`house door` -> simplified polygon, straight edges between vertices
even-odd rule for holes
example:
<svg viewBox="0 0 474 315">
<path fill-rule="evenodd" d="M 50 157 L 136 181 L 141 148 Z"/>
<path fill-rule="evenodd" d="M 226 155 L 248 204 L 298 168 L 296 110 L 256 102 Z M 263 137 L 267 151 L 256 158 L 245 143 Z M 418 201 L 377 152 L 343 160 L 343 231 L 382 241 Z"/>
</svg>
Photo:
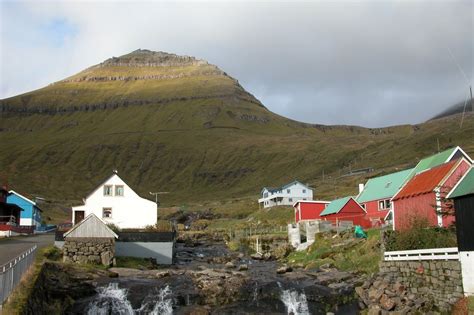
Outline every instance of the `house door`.
<svg viewBox="0 0 474 315">
<path fill-rule="evenodd" d="M 85 215 L 85 211 L 75 211 L 75 220 L 74 224 L 77 224 L 83 220 Z"/>
</svg>

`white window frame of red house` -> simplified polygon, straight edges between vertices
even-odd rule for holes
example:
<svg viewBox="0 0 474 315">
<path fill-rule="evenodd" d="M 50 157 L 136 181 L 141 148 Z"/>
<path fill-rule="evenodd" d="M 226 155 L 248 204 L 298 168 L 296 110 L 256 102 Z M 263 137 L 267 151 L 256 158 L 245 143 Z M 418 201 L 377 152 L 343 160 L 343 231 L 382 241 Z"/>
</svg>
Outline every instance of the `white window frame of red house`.
<svg viewBox="0 0 474 315">
<path fill-rule="evenodd" d="M 391 204 L 392 204 L 390 199 L 382 199 L 384 200 L 379 200 L 378 203 L 378 211 L 383 211 L 392 209 L 391 208 Z M 383 203 L 383 208 L 380 207 L 381 203 Z M 387 201 L 388 203 L 388 208 L 387 205 Z"/>
</svg>

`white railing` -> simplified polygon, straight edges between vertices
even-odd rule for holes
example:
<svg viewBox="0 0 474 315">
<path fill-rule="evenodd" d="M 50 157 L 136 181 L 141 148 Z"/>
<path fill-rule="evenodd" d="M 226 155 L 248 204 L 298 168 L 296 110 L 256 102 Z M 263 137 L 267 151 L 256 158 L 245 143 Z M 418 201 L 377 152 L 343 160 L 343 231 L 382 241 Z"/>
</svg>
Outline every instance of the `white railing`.
<svg viewBox="0 0 474 315">
<path fill-rule="evenodd" d="M 459 260 L 459 252 L 457 247 L 453 247 L 451 248 L 447 248 L 425 249 L 416 250 L 394 251 L 386 251 L 384 254 L 384 261 L 409 261 L 432 260 Z"/>
</svg>

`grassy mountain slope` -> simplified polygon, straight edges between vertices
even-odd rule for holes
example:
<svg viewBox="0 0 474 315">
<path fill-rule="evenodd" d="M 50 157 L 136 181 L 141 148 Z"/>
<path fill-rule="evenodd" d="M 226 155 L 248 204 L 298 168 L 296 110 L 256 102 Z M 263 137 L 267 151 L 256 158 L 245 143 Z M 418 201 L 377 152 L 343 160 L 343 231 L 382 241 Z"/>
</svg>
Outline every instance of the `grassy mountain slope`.
<svg viewBox="0 0 474 315">
<path fill-rule="evenodd" d="M 373 167 L 379 173 L 411 165 L 424 156 L 435 152 L 438 137 L 442 149 L 454 145 L 462 145 L 470 154 L 474 153 L 474 116 L 470 114 L 466 116 L 463 128 L 459 128 L 457 115 L 414 126 L 407 125 L 376 129 L 348 126 L 329 126 L 302 124 L 272 113 L 233 79 L 216 67 L 200 60 L 168 54 L 140 50 L 118 58 L 113 58 L 71 77 L 38 90 L 0 101 L 0 142 L 3 148 L 0 152 L 0 180 L 8 180 L 9 186 L 32 196 L 41 196 L 52 202 L 48 208 L 53 217 L 64 217 L 65 213 L 58 210 L 77 203 L 115 169 L 140 195 L 147 196 L 149 191 L 170 191 L 161 197 L 162 203 L 168 205 L 228 199 L 245 196 L 255 197 L 263 185 L 279 185 L 295 178 L 309 183 L 316 188 L 315 196 L 327 199 L 349 193 L 355 193 L 353 182 L 364 178 L 337 178 L 352 168 Z M 320 181 L 324 169 L 326 182 Z"/>
</svg>

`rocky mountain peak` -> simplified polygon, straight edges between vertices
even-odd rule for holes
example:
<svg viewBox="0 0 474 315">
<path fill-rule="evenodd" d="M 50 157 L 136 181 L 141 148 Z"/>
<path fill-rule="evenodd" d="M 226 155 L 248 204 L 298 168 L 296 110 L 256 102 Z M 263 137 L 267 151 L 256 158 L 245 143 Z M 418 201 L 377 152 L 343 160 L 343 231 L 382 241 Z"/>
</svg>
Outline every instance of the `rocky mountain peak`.
<svg viewBox="0 0 474 315">
<path fill-rule="evenodd" d="M 190 65 L 203 64 L 207 64 L 207 62 L 190 56 L 181 56 L 160 51 L 153 51 L 145 49 L 137 49 L 137 50 L 119 57 L 114 57 L 110 58 L 98 65 L 99 67 L 110 66 L 177 66 Z"/>
</svg>

